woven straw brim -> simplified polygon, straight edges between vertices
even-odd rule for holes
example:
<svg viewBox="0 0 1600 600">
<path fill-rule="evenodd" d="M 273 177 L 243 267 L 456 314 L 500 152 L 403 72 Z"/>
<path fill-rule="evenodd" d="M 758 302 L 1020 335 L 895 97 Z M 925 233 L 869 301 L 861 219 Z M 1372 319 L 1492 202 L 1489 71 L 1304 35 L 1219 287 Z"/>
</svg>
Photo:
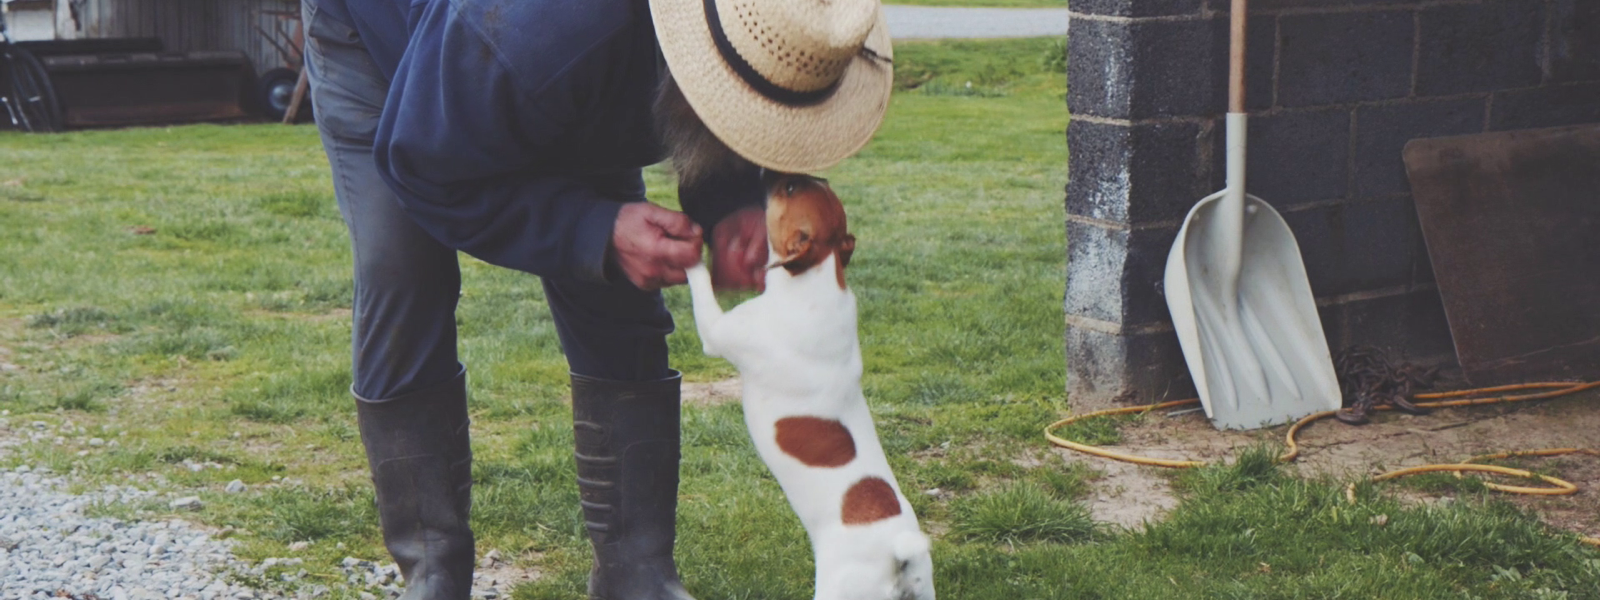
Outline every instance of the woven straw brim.
<svg viewBox="0 0 1600 600">
<path fill-rule="evenodd" d="M 768 169 L 792 173 L 810 173 L 834 166 L 866 145 L 880 125 L 887 108 L 893 81 L 892 64 L 858 55 L 847 68 L 837 90 L 827 99 L 809 106 L 789 106 L 769 99 L 752 89 L 719 55 L 706 23 L 703 0 L 650 0 L 656 33 L 668 66 L 691 107 L 722 142 L 751 162 Z M 877 22 L 866 41 L 866 47 L 887 59 L 892 57 L 891 41 L 881 9 Z"/>
</svg>

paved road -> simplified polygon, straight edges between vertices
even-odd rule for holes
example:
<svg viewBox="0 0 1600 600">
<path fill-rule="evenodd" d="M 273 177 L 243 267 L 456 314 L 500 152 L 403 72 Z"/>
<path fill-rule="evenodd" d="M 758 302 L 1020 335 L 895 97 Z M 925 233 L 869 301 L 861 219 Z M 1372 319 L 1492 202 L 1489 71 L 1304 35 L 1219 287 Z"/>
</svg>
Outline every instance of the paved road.
<svg viewBox="0 0 1600 600">
<path fill-rule="evenodd" d="M 884 5 L 889 31 L 894 39 L 972 38 L 1029 37 L 1066 34 L 1068 29 L 1068 9 L 1021 9 L 936 7 L 895 5 Z"/>
</svg>

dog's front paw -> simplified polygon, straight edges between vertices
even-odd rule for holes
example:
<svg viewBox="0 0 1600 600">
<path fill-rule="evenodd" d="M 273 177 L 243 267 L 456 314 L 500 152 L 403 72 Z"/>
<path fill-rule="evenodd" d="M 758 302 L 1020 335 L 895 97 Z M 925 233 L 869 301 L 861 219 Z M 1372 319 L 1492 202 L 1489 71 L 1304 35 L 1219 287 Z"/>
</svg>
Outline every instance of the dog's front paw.
<svg viewBox="0 0 1600 600">
<path fill-rule="evenodd" d="M 686 269 L 686 274 L 690 291 L 697 331 L 702 341 L 703 352 L 709 356 L 717 356 L 712 345 L 711 336 L 715 323 L 724 315 L 717 301 L 709 272 L 703 262 Z"/>
<path fill-rule="evenodd" d="M 699 262 L 685 270 L 687 277 L 687 282 L 691 290 L 695 290 L 710 282 L 709 270 L 703 262 Z"/>
</svg>

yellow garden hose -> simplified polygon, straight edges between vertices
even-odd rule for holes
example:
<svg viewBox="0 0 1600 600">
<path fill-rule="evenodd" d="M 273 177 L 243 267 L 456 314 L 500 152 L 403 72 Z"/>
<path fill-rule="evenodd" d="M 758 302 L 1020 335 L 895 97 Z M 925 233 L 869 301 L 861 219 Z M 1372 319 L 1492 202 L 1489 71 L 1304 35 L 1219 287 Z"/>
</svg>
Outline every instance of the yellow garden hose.
<svg viewBox="0 0 1600 600">
<path fill-rule="evenodd" d="M 1567 490 L 1563 491 L 1553 488 L 1534 488 L 1504 485 L 1491 482 L 1484 482 L 1489 489 L 1511 493 L 1534 495 L 1563 495 L 1577 493 L 1576 485 L 1551 477 L 1529 473 L 1525 474 L 1515 474 L 1525 478 L 1538 478 Z M 1600 451 L 1584 448 L 1560 448 L 1550 449 L 1506 452 L 1478 456 L 1462 461 L 1463 466 L 1483 460 L 1501 459 L 1522 456 L 1553 456 L 1571 454 L 1585 454 L 1593 456 L 1600 456 Z M 1455 473 L 1460 477 L 1460 470 Z"/>
<path fill-rule="evenodd" d="M 1473 457 L 1456 464 L 1418 466 L 1393 471 L 1376 476 L 1371 481 L 1382 481 L 1427 472 L 1454 472 L 1459 477 L 1463 471 L 1493 473 L 1542 481 L 1556 487 L 1523 487 L 1484 482 L 1489 489 L 1510 493 L 1537 495 L 1564 495 L 1576 493 L 1579 487 L 1564 480 L 1519 469 L 1489 465 L 1472 464 L 1478 461 L 1523 456 L 1550 456 L 1570 454 L 1586 454 L 1600 457 L 1600 451 L 1583 448 L 1560 448 L 1509 452 Z M 1430 402 L 1417 402 L 1416 406 L 1432 409 L 1530 401 L 1568 395 L 1600 387 L 1600 381 L 1592 382 L 1540 382 L 1437 393 L 1418 394 L 1412 397 L 1419 400 L 1437 400 Z M 1086 454 L 1137 464 L 1174 468 L 1192 468 L 1206 465 L 1203 461 L 1157 459 L 1109 450 L 1092 445 L 1074 442 L 1055 435 L 1054 431 L 1069 424 L 1103 416 L 1138 413 L 1199 404 L 1199 399 L 1187 399 L 1142 406 L 1107 409 L 1056 421 L 1045 428 L 1044 435 L 1052 444 Z M 1336 411 L 1325 411 L 1305 417 L 1288 428 L 1285 441 L 1288 451 L 1277 459 L 1281 462 L 1291 462 L 1300 456 L 1300 448 L 1295 438 L 1302 429 L 1314 422 L 1334 415 Z M 1476 397 L 1485 394 L 1496 394 L 1540 388 L 1547 391 L 1529 394 Z M 1583 543 L 1600 546 L 1600 538 L 1579 538 Z M 1374 410 L 1394 410 L 1388 406 L 1376 406 Z"/>
<path fill-rule="evenodd" d="M 1120 461 L 1146 465 L 1174 468 L 1192 468 L 1206 465 L 1203 461 L 1169 460 L 1143 457 L 1104 449 L 1096 446 L 1069 441 L 1052 434 L 1053 430 L 1071 423 L 1097 417 L 1150 411 L 1199 404 L 1199 399 L 1189 399 L 1165 402 L 1156 404 L 1103 410 L 1061 420 L 1046 427 L 1044 432 L 1047 439 L 1056 445 L 1084 453 Z"/>
</svg>

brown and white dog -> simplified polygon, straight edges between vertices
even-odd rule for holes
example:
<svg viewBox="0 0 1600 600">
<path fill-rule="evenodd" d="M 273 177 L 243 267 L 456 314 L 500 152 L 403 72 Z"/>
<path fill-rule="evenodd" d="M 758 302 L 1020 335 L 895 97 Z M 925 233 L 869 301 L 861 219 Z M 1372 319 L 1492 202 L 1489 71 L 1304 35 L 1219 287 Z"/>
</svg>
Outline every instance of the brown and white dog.
<svg viewBox="0 0 1600 600">
<path fill-rule="evenodd" d="M 696 323 L 706 354 L 728 359 L 742 375 L 744 419 L 760 455 L 775 476 L 808 533 L 816 564 L 815 600 L 934 600 L 929 544 L 887 461 L 861 388 L 862 360 L 858 341 L 856 301 L 843 276 L 856 242 L 847 230 L 843 206 L 824 180 L 801 175 L 768 175 L 767 227 L 771 260 L 763 294 L 723 313 L 704 265 L 694 266 L 688 274 Z"/>
</svg>

